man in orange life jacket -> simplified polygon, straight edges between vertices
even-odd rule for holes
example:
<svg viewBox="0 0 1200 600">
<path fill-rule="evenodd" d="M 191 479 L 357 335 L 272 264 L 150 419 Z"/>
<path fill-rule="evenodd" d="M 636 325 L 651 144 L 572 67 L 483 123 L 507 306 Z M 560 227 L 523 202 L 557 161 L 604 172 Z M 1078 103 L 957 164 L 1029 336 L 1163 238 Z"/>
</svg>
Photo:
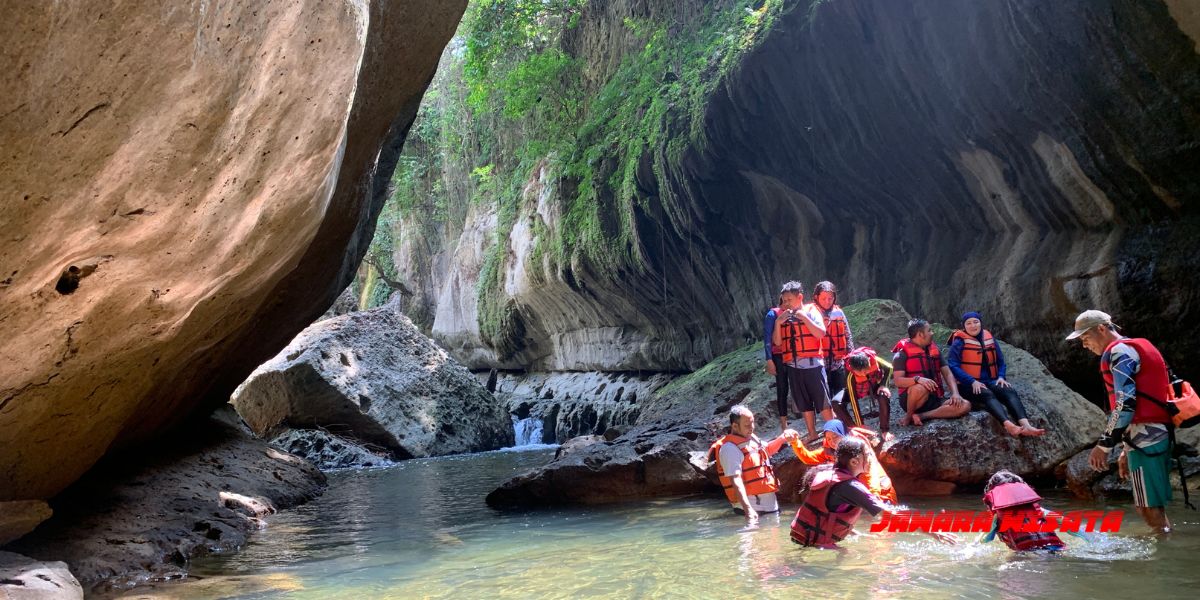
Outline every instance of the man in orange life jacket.
<svg viewBox="0 0 1200 600">
<path fill-rule="evenodd" d="M 1089 466 L 1098 471 L 1107 471 L 1109 454 L 1124 440 L 1124 452 L 1117 461 L 1120 477 L 1132 479 L 1135 509 L 1146 523 L 1158 533 L 1170 532 L 1171 524 L 1165 513 L 1165 507 L 1173 496 L 1169 474 L 1171 454 L 1171 415 L 1164 404 L 1171 397 L 1170 382 L 1165 362 L 1157 348 L 1146 339 L 1124 337 L 1117 332 L 1118 326 L 1112 323 L 1111 316 L 1098 310 L 1087 310 L 1077 317 L 1074 330 L 1066 339 L 1079 339 L 1084 348 L 1101 357 L 1100 368 L 1108 393 L 1110 412 L 1104 432 L 1089 456 Z"/>
<path fill-rule="evenodd" d="M 970 404 L 959 395 L 956 381 L 932 338 L 932 329 L 928 322 L 922 319 L 914 319 L 908 322 L 908 338 L 899 341 L 894 348 L 893 364 L 896 386 L 901 389 L 900 402 L 907 412 L 901 424 L 921 426 L 924 419 L 937 418 L 949 419 L 962 417 L 970 411 Z M 951 397 L 947 400 L 942 399 L 943 389 L 939 379 L 951 388 Z"/>
<path fill-rule="evenodd" d="M 776 319 L 772 340 L 774 345 L 783 349 L 783 361 L 787 370 L 790 390 L 793 400 L 803 415 L 807 428 L 806 442 L 816 441 L 815 411 L 820 411 L 825 421 L 833 418 L 829 400 L 828 383 L 825 376 L 823 339 L 826 333 L 823 316 L 815 305 L 803 303 L 802 283 L 792 281 L 784 285 L 782 312 Z"/>
<path fill-rule="evenodd" d="M 730 432 L 716 441 L 709 449 L 709 460 L 716 463 L 718 476 L 728 499 L 735 510 L 741 510 L 745 514 L 748 524 L 752 525 L 757 522 L 759 514 L 778 512 L 779 508 L 776 495 L 778 484 L 770 463 L 770 457 L 779 451 L 787 441 L 799 436 L 795 431 L 787 430 L 777 438 L 765 443 L 755 435 L 755 418 L 753 412 L 743 405 L 735 405 L 730 412 Z"/>
</svg>

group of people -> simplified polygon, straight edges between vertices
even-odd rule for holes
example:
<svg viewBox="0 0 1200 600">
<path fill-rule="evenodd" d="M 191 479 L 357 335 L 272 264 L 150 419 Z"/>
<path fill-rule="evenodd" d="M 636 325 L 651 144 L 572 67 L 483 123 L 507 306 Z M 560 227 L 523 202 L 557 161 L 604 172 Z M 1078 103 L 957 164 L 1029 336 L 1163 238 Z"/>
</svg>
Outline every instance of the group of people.
<svg viewBox="0 0 1200 600">
<path fill-rule="evenodd" d="M 801 505 L 791 525 L 791 540 L 804 546 L 831 547 L 849 535 L 863 512 L 875 516 L 893 510 L 897 495 L 874 449 L 894 436 L 889 432 L 890 378 L 898 386 L 904 425 L 920 426 L 928 419 L 962 417 L 974 407 L 988 411 L 1011 436 L 1039 436 L 1045 431 L 1032 425 L 1018 396 L 1007 380 L 1004 357 L 994 337 L 983 326 L 980 313 L 972 311 L 962 315 L 962 327 L 951 334 L 945 358 L 934 341 L 930 323 L 918 318 L 908 322 L 908 337 L 896 343 L 890 364 L 869 347 L 855 347 L 848 321 L 836 301 L 836 288 L 828 281 L 817 284 L 813 303 L 805 305 L 802 284 L 792 281 L 783 285 L 778 306 L 768 311 L 764 325 L 766 372 L 776 377 L 781 435 L 766 443 L 755 435 L 755 414 L 742 404 L 731 409 L 729 433 L 713 443 L 709 451 L 730 504 L 754 525 L 760 513 L 778 512 L 778 484 L 769 459 L 787 443 L 802 462 L 813 467 L 804 477 Z M 1069 337 L 1100 357 L 1100 369 L 1108 391 L 1111 412 L 1101 437 L 1088 459 L 1096 471 L 1107 471 L 1111 455 L 1123 444 L 1118 461 L 1119 476 L 1132 480 L 1135 510 L 1152 529 L 1163 534 L 1172 528 L 1164 510 L 1172 495 L 1169 473 L 1172 443 L 1172 415 L 1166 399 L 1175 397 L 1165 360 L 1149 340 L 1124 338 L 1108 314 L 1093 309 L 1080 314 Z M 986 485 L 984 502 L 995 516 L 993 529 L 982 540 L 1000 539 L 1016 550 L 1061 549 L 1065 544 L 1055 535 L 1036 535 L 999 529 L 1004 511 L 1042 510 L 1036 491 L 1015 474 L 1001 470 Z M 865 428 L 864 399 L 876 403 L 879 416 L 879 433 Z M 792 408 L 803 416 L 808 434 L 803 437 L 787 423 Z M 823 440 L 815 450 L 807 446 L 817 441 L 815 414 L 821 412 Z M 930 534 L 944 542 L 956 542 L 953 535 Z"/>
<path fill-rule="evenodd" d="M 962 417 L 973 409 L 987 410 L 1011 436 L 1042 436 L 1045 431 L 1032 425 L 1018 395 L 1006 378 L 1007 366 L 1002 351 L 990 331 L 984 329 L 980 313 L 973 311 L 962 314 L 961 325 L 947 340 L 948 352 L 944 355 L 934 339 L 931 325 L 922 318 L 909 321 L 906 336 L 893 346 L 891 363 L 881 358 L 872 347 L 856 347 L 847 317 L 837 302 L 836 286 L 825 280 L 814 286 L 814 301 L 806 305 L 802 283 L 790 281 L 782 285 L 778 306 L 768 309 L 764 321 L 765 371 L 776 378 L 776 398 L 781 430 L 787 430 L 789 414 L 800 413 L 807 428 L 806 443 L 817 440 L 816 413 L 826 422 L 835 416 L 845 424 L 864 427 L 863 407 L 873 403 L 878 411 L 878 431 L 883 441 L 891 440 L 889 380 L 894 379 L 904 414 L 901 424 L 919 426 L 929 419 Z"/>
</svg>

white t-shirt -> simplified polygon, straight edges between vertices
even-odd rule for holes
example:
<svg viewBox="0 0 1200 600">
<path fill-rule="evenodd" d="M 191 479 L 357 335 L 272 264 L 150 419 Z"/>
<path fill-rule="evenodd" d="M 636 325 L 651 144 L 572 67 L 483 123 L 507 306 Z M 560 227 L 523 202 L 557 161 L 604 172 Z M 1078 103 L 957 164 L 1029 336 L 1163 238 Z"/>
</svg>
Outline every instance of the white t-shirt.
<svg viewBox="0 0 1200 600">
<path fill-rule="evenodd" d="M 734 442 L 726 442 L 719 448 L 719 459 L 722 472 L 731 477 L 740 477 L 744 454 Z M 755 495 L 748 495 L 749 502 L 756 512 L 763 513 L 777 512 L 779 508 L 776 493 L 771 493 Z M 747 444 L 751 451 L 755 451 L 757 443 L 753 437 Z M 733 507 L 740 510 L 740 503 L 734 502 Z"/>
</svg>

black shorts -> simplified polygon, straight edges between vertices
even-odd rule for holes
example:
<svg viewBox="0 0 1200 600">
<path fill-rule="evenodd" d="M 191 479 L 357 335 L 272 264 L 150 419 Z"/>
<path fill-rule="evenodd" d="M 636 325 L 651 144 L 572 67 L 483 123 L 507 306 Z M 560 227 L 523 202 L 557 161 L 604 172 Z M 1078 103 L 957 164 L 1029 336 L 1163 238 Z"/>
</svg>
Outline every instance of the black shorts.
<svg viewBox="0 0 1200 600">
<path fill-rule="evenodd" d="M 939 396 L 930 395 L 923 404 L 914 411 L 914 414 L 925 413 L 936 409 L 942 406 L 948 400 Z"/>
<path fill-rule="evenodd" d="M 822 412 L 829 404 L 829 391 L 824 368 L 820 367 L 803 369 L 787 366 L 788 378 L 793 402 L 800 412 Z"/>
</svg>

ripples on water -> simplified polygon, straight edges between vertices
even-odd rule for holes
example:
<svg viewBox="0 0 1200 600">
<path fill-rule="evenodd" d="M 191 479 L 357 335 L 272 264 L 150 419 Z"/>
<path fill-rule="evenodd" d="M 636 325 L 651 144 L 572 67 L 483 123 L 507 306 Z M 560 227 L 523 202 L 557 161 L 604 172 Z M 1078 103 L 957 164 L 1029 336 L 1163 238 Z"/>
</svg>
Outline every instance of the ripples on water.
<svg viewBox="0 0 1200 600">
<path fill-rule="evenodd" d="M 1194 558 L 1200 550 L 1200 518 L 1180 505 L 1172 508 L 1178 531 L 1164 542 L 1132 535 L 1146 530 L 1131 511 L 1126 515 L 1125 534 L 1099 535 L 1091 545 L 1068 536 L 1069 550 L 1057 555 L 1010 553 L 1002 544 L 943 546 L 917 533 L 860 538 L 847 542 L 843 551 L 802 550 L 790 542 L 786 531 L 795 507 L 781 516 L 765 516 L 760 529 L 739 532 L 742 522 L 716 497 L 660 500 L 615 506 L 500 513 L 485 507 L 483 496 L 506 478 L 549 460 L 553 453 L 546 449 L 407 461 L 388 468 L 333 473 L 327 493 L 312 503 L 275 516 L 241 553 L 202 559 L 192 564 L 192 580 L 137 590 L 125 597 L 220 598 L 473 598 L 590 597 L 795 598 L 799 592 L 833 598 L 883 598 L 919 596 L 929 598 L 1121 597 L 1142 600 L 1154 594 L 1175 597 L 1196 585 Z M 913 509 L 983 509 L 978 497 L 957 497 L 913 500 Z M 1059 511 L 1097 506 L 1054 496 L 1046 503 Z"/>
</svg>

